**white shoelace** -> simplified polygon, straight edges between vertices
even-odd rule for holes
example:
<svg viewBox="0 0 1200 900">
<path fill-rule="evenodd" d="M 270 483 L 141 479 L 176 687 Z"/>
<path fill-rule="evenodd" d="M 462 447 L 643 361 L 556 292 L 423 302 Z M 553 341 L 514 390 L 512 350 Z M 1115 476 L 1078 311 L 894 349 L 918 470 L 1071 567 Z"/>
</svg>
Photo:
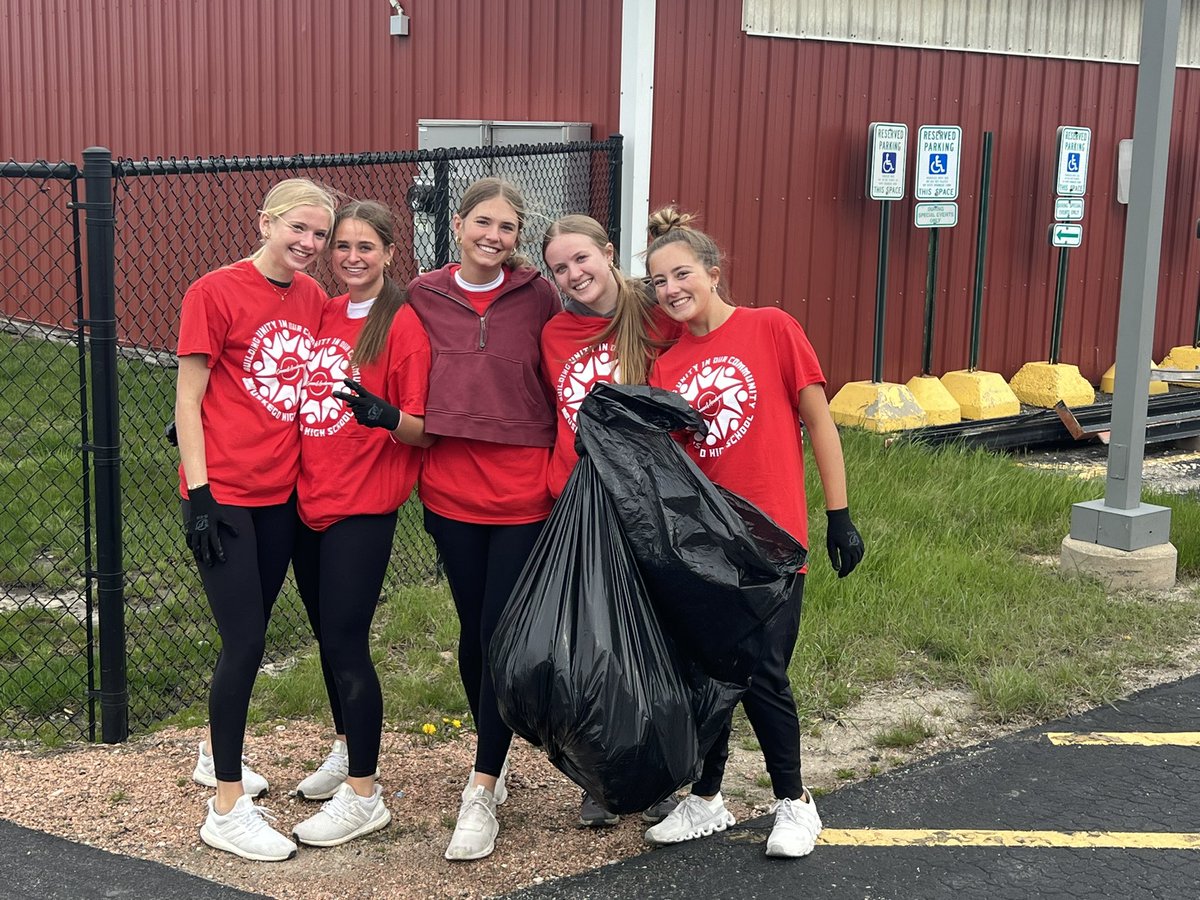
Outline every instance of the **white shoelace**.
<svg viewBox="0 0 1200 900">
<path fill-rule="evenodd" d="M 337 774 L 341 773 L 343 769 L 348 769 L 348 761 L 346 756 L 332 751 L 319 766 L 318 771 L 330 772 Z"/>
<path fill-rule="evenodd" d="M 704 821 L 712 818 L 712 812 L 707 802 L 700 798 L 689 794 L 680 804 L 677 808 L 681 818 L 688 827 L 689 831 L 694 830 L 697 825 Z"/>
<path fill-rule="evenodd" d="M 367 810 L 356 795 L 354 799 L 346 799 L 342 792 L 338 792 L 329 800 L 322 805 L 322 811 L 333 820 L 340 823 L 356 826 L 366 819 Z"/>
<path fill-rule="evenodd" d="M 251 805 L 240 813 L 237 817 L 237 821 L 247 833 L 253 834 L 264 828 L 271 828 L 270 823 L 276 822 L 277 818 L 265 807 L 257 805 Z"/>
</svg>

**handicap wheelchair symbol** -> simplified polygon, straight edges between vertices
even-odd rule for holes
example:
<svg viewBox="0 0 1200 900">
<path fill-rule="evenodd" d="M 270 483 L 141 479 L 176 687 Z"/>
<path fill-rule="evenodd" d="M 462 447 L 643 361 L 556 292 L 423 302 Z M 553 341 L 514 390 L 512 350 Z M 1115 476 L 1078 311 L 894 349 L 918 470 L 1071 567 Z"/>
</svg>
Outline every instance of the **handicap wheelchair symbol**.
<svg viewBox="0 0 1200 900">
<path fill-rule="evenodd" d="M 948 173 L 948 154 L 944 154 L 934 153 L 929 156 L 928 172 L 932 175 L 943 175 Z"/>
<path fill-rule="evenodd" d="M 883 152 L 882 159 L 881 170 L 883 174 L 894 174 L 896 171 L 896 158 L 897 154 L 894 152 Z"/>
<path fill-rule="evenodd" d="M 1068 172 L 1077 173 L 1080 171 L 1080 163 L 1081 153 L 1068 153 L 1067 158 L 1067 164 L 1066 168 Z"/>
</svg>

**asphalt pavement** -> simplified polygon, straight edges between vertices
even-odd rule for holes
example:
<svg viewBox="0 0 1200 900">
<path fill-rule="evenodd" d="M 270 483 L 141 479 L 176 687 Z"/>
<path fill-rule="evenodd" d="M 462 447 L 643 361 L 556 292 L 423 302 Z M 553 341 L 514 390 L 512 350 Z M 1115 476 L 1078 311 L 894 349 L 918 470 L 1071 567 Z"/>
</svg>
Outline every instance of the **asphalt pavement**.
<svg viewBox="0 0 1200 900">
<path fill-rule="evenodd" d="M 1137 693 L 1126 700 L 970 748 L 949 752 L 841 789 L 817 802 L 826 828 L 815 852 L 803 860 L 774 860 L 763 855 L 771 817 L 741 823 L 722 834 L 646 853 L 606 867 L 505 895 L 508 900 L 743 900 L 786 898 L 860 900 L 997 900 L 1120 898 L 1124 900 L 1195 900 L 1200 894 L 1200 679 L 1199 675 Z M 0 821 L 0 899 L 73 900 L 126 897 L 201 900 L 236 900 L 258 896 L 209 882 L 155 863 L 112 854 Z"/>
<path fill-rule="evenodd" d="M 1027 900 L 1031 898 L 1197 900 L 1200 886 L 1200 675 L 1137 693 L 1127 700 L 964 750 L 949 752 L 842 789 L 817 801 L 825 830 L 814 854 L 802 860 L 768 859 L 763 853 L 773 818 L 759 818 L 714 836 L 658 850 L 577 876 L 509 894 L 505 900 L 751 900 L 755 898 L 834 898 L 852 900 Z"/>
</svg>

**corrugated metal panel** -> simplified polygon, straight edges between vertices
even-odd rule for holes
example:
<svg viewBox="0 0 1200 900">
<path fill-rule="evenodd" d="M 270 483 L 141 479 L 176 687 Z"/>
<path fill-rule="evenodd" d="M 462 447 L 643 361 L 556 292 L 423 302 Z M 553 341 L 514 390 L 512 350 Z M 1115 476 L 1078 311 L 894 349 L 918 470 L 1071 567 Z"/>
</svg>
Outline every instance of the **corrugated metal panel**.
<svg viewBox="0 0 1200 900">
<path fill-rule="evenodd" d="M 1061 357 L 1095 381 L 1113 361 L 1126 210 L 1115 199 L 1116 142 L 1131 136 L 1137 69 L 1123 65 L 820 41 L 775 40 L 742 34 L 736 5 L 718 0 L 659 0 L 651 206 L 672 202 L 703 214 L 702 224 L 730 254 L 724 271 L 739 303 L 783 306 L 805 326 L 834 386 L 871 375 L 880 203 L 864 200 L 867 132 L 870 121 L 962 125 L 964 133 L 959 226 L 942 235 L 934 361 L 937 373 L 967 365 L 982 133 L 995 133 L 995 153 L 981 363 L 1010 376 L 1022 363 L 1047 356 L 1058 258 L 1046 239 L 1053 212 L 1056 126 L 1085 125 L 1094 131 L 1082 249 L 1071 252 Z M 1181 70 L 1176 94 L 1155 354 L 1191 340 L 1200 275 L 1200 246 L 1194 224 L 1200 213 L 1200 72 Z M 885 343 L 885 379 L 903 382 L 920 370 L 928 234 L 912 227 L 912 200 L 894 203 Z"/>
<path fill-rule="evenodd" d="M 999 0 L 968 2 L 961 0 L 861 0 L 855 3 L 803 0 L 743 0 L 743 29 L 755 35 L 1060 58 L 1132 63 L 1138 60 L 1142 0 Z M 1181 67 L 1200 67 L 1200 0 L 1183 0 L 1179 57 Z"/>
<path fill-rule="evenodd" d="M 553 0 L 509 0 L 500 4 L 467 0 L 428 0 L 403 4 L 411 20 L 409 37 L 389 36 L 389 0 L 172 0 L 97 0 L 86 5 L 59 0 L 0 0 L 0 159 L 78 159 L 82 148 L 97 143 L 127 157 L 281 154 L 416 149 L 418 117 L 592 122 L 594 137 L 603 138 L 619 129 L 620 4 L 610 0 L 558 3 Z"/>
</svg>

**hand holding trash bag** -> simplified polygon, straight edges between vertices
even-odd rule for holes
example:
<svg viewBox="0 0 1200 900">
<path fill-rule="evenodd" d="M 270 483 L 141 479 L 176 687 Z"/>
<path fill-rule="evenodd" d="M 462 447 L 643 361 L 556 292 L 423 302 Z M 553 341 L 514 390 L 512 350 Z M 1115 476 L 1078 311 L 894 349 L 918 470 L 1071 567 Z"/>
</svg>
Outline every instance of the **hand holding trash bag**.
<svg viewBox="0 0 1200 900">
<path fill-rule="evenodd" d="M 826 543 L 830 560 L 840 579 L 850 574 L 861 561 L 865 553 L 865 546 L 859 533 L 851 521 L 848 508 L 827 511 L 828 521 Z"/>
<path fill-rule="evenodd" d="M 578 433 L 585 456 L 592 462 L 610 496 L 664 630 L 683 655 L 699 664 L 709 676 L 719 681 L 746 686 L 761 657 L 767 629 L 790 596 L 807 550 L 753 504 L 709 481 L 670 434 L 683 428 L 704 432 L 703 417 L 675 392 L 640 386 L 596 384 L 578 410 Z"/>
</svg>

